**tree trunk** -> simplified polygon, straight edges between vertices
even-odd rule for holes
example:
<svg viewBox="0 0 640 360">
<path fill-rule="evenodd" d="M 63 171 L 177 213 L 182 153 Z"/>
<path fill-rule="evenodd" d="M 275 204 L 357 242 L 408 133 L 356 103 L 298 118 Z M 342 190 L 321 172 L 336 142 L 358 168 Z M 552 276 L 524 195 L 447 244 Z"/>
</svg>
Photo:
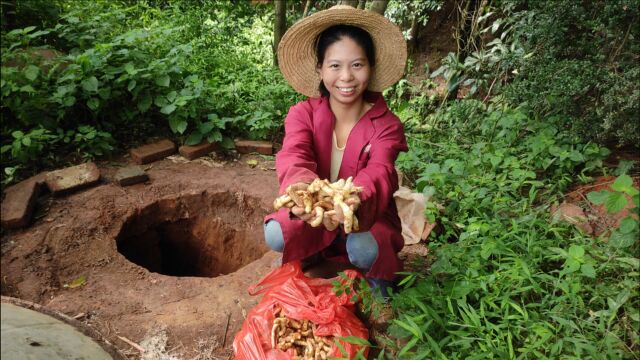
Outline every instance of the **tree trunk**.
<svg viewBox="0 0 640 360">
<path fill-rule="evenodd" d="M 357 6 L 358 2 L 358 0 L 341 0 L 340 4 L 343 5 L 347 5 L 355 8 Z"/>
<path fill-rule="evenodd" d="M 274 65 L 278 66 L 277 51 L 279 43 L 286 30 L 286 4 L 285 0 L 274 0 L 275 10 L 274 35 L 273 53 Z"/>
<path fill-rule="evenodd" d="M 302 18 L 306 17 L 313 6 L 314 0 L 307 0 L 305 5 L 303 13 Z"/>
<path fill-rule="evenodd" d="M 419 27 L 420 23 L 418 19 L 419 14 L 417 14 L 413 16 L 411 24 L 410 35 L 409 46 L 409 50 L 411 54 L 416 53 L 418 49 L 418 43 Z"/>
<path fill-rule="evenodd" d="M 387 7 L 389 0 L 373 0 L 371 4 L 370 10 L 375 12 L 384 16 L 385 11 Z"/>
<path fill-rule="evenodd" d="M 359 0 L 358 3 L 358 4 L 357 8 L 360 9 L 365 9 L 366 4 L 367 0 Z"/>
</svg>

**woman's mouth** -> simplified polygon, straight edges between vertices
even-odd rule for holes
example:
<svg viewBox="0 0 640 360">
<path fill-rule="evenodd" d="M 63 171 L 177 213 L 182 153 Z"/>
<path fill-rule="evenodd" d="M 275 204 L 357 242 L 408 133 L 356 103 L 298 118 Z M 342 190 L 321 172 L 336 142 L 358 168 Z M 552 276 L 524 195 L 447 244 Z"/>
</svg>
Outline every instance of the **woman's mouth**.
<svg viewBox="0 0 640 360">
<path fill-rule="evenodd" d="M 353 93 L 355 91 L 355 87 L 337 87 L 337 88 L 341 94 L 345 95 L 349 95 Z"/>
</svg>

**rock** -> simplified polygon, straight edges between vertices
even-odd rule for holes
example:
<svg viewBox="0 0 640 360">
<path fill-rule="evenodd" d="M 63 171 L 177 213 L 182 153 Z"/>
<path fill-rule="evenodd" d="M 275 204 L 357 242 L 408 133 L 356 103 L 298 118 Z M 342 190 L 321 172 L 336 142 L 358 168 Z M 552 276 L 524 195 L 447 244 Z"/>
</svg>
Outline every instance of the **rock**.
<svg viewBox="0 0 640 360">
<path fill-rule="evenodd" d="M 37 199 L 43 187 L 44 179 L 44 175 L 38 175 L 21 182 L 6 189 L 5 193 L 5 197 L 1 205 L 1 226 L 6 229 L 14 229 L 24 227 L 30 223 Z"/>
<path fill-rule="evenodd" d="M 140 147 L 130 150 L 131 157 L 135 163 L 140 165 L 149 163 L 158 160 L 162 159 L 176 152 L 176 147 L 174 143 L 168 139 L 164 139 L 155 143 L 144 145 Z"/>
<path fill-rule="evenodd" d="M 55 195 L 71 192 L 76 190 L 96 184 L 100 178 L 100 172 L 96 165 L 92 162 L 88 162 L 83 164 L 58 170 L 53 171 L 46 174 L 45 179 L 46 184 L 50 191 Z"/>
<path fill-rule="evenodd" d="M 247 154 L 255 152 L 265 155 L 272 155 L 273 151 L 273 143 L 265 141 L 241 140 L 236 140 L 235 143 L 236 150 L 241 154 Z"/>
<path fill-rule="evenodd" d="M 118 170 L 115 175 L 115 179 L 117 183 L 121 186 L 127 186 L 136 184 L 144 182 L 150 178 L 148 176 L 140 166 L 133 165 L 133 166 L 126 167 Z"/>
<path fill-rule="evenodd" d="M 557 207 L 552 207 L 551 212 L 553 217 L 557 217 L 561 220 L 563 220 L 573 224 L 587 234 L 591 235 L 595 232 L 590 224 L 589 225 L 588 219 L 582 208 L 574 204 L 564 202 Z"/>
<path fill-rule="evenodd" d="M 196 145 L 184 145 L 179 148 L 179 153 L 184 157 L 190 160 L 206 155 L 216 150 L 219 144 L 215 143 L 210 143 L 205 140 L 203 143 Z"/>
</svg>

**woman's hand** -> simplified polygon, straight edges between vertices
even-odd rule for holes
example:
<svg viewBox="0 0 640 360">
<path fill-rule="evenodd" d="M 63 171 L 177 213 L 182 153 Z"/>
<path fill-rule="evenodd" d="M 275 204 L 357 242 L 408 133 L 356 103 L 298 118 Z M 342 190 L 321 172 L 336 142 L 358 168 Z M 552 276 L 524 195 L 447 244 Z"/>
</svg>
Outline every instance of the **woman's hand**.
<svg viewBox="0 0 640 360">
<path fill-rule="evenodd" d="M 355 212 L 359 207 L 361 203 L 361 201 L 358 195 L 354 193 L 345 199 L 344 201 L 347 205 L 351 207 L 351 209 Z"/>
<path fill-rule="evenodd" d="M 300 203 L 303 200 L 295 201 L 297 199 L 293 197 L 296 204 L 290 209 L 290 213 L 302 220 L 305 221 L 311 220 L 312 214 L 305 213 L 305 209 L 304 204 Z M 287 189 L 293 192 L 299 191 L 301 190 L 306 191 L 310 183 L 299 182 L 290 185 Z"/>
<path fill-rule="evenodd" d="M 334 230 L 339 226 L 340 222 L 337 217 L 335 213 L 325 212 L 323 219 L 323 224 L 326 229 L 330 231 Z"/>
<path fill-rule="evenodd" d="M 304 221 L 309 221 L 312 217 L 313 214 L 309 213 L 305 213 L 305 208 L 302 206 L 294 205 L 290 210 L 293 215 Z"/>
</svg>

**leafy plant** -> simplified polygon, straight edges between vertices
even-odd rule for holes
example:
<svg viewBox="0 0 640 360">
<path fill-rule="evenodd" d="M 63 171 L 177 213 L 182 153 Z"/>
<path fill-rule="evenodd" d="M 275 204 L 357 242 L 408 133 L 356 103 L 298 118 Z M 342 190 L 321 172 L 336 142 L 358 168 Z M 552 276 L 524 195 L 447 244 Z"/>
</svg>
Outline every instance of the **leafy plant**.
<svg viewBox="0 0 640 360">
<path fill-rule="evenodd" d="M 423 191 L 445 206 L 442 213 L 433 208 L 426 211 L 442 225 L 443 232 L 430 243 L 430 268 L 403 275 L 403 289 L 393 299 L 392 306 L 400 316 L 389 326 L 388 335 L 397 340 L 383 343 L 387 358 L 467 358 L 493 356 L 503 358 L 626 357 L 638 351 L 638 329 L 640 325 L 638 287 L 638 243 L 623 248 L 587 237 L 572 227 L 551 221 L 546 204 L 554 200 L 579 174 L 586 182 L 600 167 L 609 150 L 592 143 L 584 143 L 562 125 L 565 120 L 559 117 L 532 118 L 524 111 L 496 102 L 487 104 L 474 100 L 452 102 L 421 121 L 423 127 L 414 127 L 409 137 L 411 151 L 398 157 L 397 166 L 410 177 L 418 191 Z M 628 180 L 621 180 L 619 189 L 627 189 Z"/>
<path fill-rule="evenodd" d="M 612 214 L 616 214 L 625 208 L 630 200 L 634 204 L 630 210 L 630 214 L 621 220 L 619 227 L 611 232 L 608 241 L 611 246 L 618 248 L 628 248 L 636 243 L 640 234 L 638 230 L 638 221 L 639 193 L 638 189 L 634 188 L 632 178 L 627 175 L 620 175 L 611 186 L 613 191 L 602 190 L 597 192 L 591 192 L 587 194 L 587 198 L 593 203 L 597 205 L 605 205 L 607 211 Z"/>
</svg>

